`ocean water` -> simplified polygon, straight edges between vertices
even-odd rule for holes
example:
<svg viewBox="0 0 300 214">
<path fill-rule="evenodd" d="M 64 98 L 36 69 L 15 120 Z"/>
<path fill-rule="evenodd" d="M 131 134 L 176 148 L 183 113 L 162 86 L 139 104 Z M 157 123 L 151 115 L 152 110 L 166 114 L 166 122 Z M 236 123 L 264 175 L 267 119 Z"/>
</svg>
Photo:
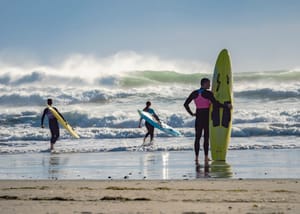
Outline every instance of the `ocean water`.
<svg viewBox="0 0 300 214">
<path fill-rule="evenodd" d="M 149 66 L 150 69 L 143 69 L 147 66 L 123 69 L 123 67 L 111 59 L 99 61 L 84 61 L 79 57 L 60 66 L 0 65 L 0 154 L 39 153 L 47 151 L 50 137 L 49 129 L 40 129 L 41 117 L 47 98 L 52 98 L 55 105 L 81 137 L 80 141 L 73 139 L 65 130 L 61 129 L 61 136 L 56 145 L 60 152 L 99 152 L 130 151 L 135 150 L 141 143 L 146 128 L 138 128 L 139 117 L 137 111 L 145 106 L 145 102 L 150 100 L 154 109 L 161 119 L 181 132 L 184 136 L 180 138 L 173 138 L 157 130 L 155 131 L 156 145 L 152 149 L 157 151 L 161 150 L 176 151 L 193 149 L 194 119 L 185 111 L 183 104 L 186 98 L 191 92 L 199 87 L 199 82 L 202 77 L 212 78 L 212 70 L 205 68 L 196 71 L 190 67 L 177 69 L 176 66 Z M 261 149 L 291 149 L 300 148 L 299 138 L 300 134 L 300 70 L 289 70 L 246 72 L 233 71 L 234 87 L 233 127 L 230 150 Z M 126 60 L 121 64 L 126 66 Z"/>
</svg>

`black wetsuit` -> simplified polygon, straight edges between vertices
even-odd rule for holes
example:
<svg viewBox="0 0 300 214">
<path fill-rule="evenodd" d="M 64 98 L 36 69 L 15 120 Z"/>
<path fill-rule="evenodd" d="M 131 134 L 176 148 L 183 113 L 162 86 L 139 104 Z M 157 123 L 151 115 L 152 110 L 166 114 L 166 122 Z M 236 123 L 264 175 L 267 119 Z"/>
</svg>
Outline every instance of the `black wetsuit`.
<svg viewBox="0 0 300 214">
<path fill-rule="evenodd" d="M 196 110 L 195 131 L 195 137 L 194 148 L 196 156 L 198 157 L 199 153 L 200 145 L 200 141 L 202 134 L 202 129 L 204 132 L 204 145 L 203 143 L 204 153 L 206 157 L 208 155 L 209 147 L 209 108 L 201 108 L 203 109 L 198 109 Z M 210 100 L 213 105 L 216 105 L 220 107 L 225 107 L 225 106 L 217 101 L 214 96 L 212 92 L 205 89 L 202 89 L 202 91 L 201 96 L 206 99 Z M 184 104 L 184 106 L 189 113 L 193 116 L 193 114 L 190 109 L 189 106 L 190 103 L 199 96 L 199 89 L 194 91 L 193 91 L 186 100 Z"/>
<path fill-rule="evenodd" d="M 59 129 L 58 121 L 57 120 L 48 108 L 45 108 L 43 113 L 41 121 L 41 125 L 43 126 L 44 120 L 45 115 L 47 115 L 49 123 L 49 127 L 51 134 L 51 138 L 50 140 L 51 144 L 55 144 L 55 143 L 59 137 L 60 134 Z M 53 107 L 63 119 L 64 119 L 63 117 L 58 111 L 55 107 Z"/>
</svg>

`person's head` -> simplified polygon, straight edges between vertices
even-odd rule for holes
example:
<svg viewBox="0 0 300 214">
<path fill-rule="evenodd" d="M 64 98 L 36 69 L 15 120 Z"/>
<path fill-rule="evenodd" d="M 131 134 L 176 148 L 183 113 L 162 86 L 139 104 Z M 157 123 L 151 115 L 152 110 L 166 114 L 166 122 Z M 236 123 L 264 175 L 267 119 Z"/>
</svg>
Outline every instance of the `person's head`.
<svg viewBox="0 0 300 214">
<path fill-rule="evenodd" d="M 150 107 L 151 106 L 151 102 L 149 101 L 147 101 L 146 104 L 147 107 Z"/>
<path fill-rule="evenodd" d="M 207 89 L 211 88 L 210 87 L 210 80 L 207 78 L 202 78 L 200 83 L 202 88 Z"/>
<path fill-rule="evenodd" d="M 52 104 L 52 99 L 47 99 L 47 104 L 51 106 Z"/>
</svg>

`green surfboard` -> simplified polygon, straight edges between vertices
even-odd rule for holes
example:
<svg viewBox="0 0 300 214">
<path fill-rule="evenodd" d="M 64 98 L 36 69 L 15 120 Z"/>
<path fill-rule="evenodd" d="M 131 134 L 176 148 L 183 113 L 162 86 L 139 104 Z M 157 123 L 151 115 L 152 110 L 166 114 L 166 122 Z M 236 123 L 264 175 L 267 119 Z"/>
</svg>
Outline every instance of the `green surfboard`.
<svg viewBox="0 0 300 214">
<path fill-rule="evenodd" d="M 228 147 L 230 142 L 232 123 L 232 109 L 222 108 L 218 108 L 217 106 L 211 105 L 210 108 L 210 122 L 209 126 L 210 132 L 210 136 L 211 152 L 212 160 L 219 161 L 225 161 Z M 233 103 L 233 93 L 232 86 L 233 84 L 232 79 L 231 63 L 229 54 L 227 50 L 223 49 L 219 54 L 215 65 L 213 77 L 212 82 L 212 91 L 216 99 L 221 103 Z"/>
</svg>

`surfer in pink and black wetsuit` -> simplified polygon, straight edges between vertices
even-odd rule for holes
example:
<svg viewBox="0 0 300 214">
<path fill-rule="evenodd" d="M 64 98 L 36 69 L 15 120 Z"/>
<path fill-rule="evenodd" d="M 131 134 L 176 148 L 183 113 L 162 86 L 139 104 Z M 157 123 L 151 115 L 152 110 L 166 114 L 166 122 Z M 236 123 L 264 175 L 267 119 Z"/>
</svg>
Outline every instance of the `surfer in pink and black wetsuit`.
<svg viewBox="0 0 300 214">
<path fill-rule="evenodd" d="M 48 108 L 45 108 L 41 119 L 41 127 L 44 128 L 44 119 L 45 115 L 47 115 L 49 123 L 49 128 L 51 133 L 50 146 L 50 150 L 52 150 L 54 149 L 54 145 L 59 137 L 60 134 L 59 129 L 58 121 L 57 120 Z M 47 102 L 48 105 L 51 106 L 52 106 L 52 99 L 48 99 Z M 63 116 L 60 113 L 55 107 L 53 107 L 61 117 L 65 120 Z"/>
<path fill-rule="evenodd" d="M 203 145 L 205 157 L 205 163 L 208 163 L 209 159 L 208 157 L 209 145 L 209 108 L 211 104 L 216 105 L 220 107 L 227 108 L 231 108 L 231 104 L 225 104 L 227 105 L 222 104 L 216 100 L 212 92 L 207 90 L 210 88 L 210 80 L 204 77 L 201 81 L 201 88 L 192 92 L 186 100 L 184 106 L 188 113 L 192 116 L 196 116 L 195 125 L 195 143 L 194 141 L 195 159 L 197 165 L 198 163 L 198 159 L 200 147 L 200 139 L 202 135 L 202 131 L 204 131 L 204 143 Z M 196 113 L 193 113 L 188 105 L 194 100 L 196 107 Z"/>
<path fill-rule="evenodd" d="M 145 142 L 147 137 L 150 135 L 150 144 L 148 145 L 152 145 L 154 136 L 154 128 L 151 124 L 146 121 L 145 120 L 145 125 L 147 129 L 147 132 L 145 136 L 144 137 L 143 142 L 143 146 Z M 151 103 L 152 102 L 148 101 L 146 103 L 146 107 L 142 110 L 149 113 L 159 122 L 160 122 L 160 120 L 158 116 L 157 116 L 155 112 L 151 107 L 150 109 Z M 137 127 L 141 128 L 141 125 L 142 119 L 141 117 L 139 124 L 139 126 Z"/>
</svg>

